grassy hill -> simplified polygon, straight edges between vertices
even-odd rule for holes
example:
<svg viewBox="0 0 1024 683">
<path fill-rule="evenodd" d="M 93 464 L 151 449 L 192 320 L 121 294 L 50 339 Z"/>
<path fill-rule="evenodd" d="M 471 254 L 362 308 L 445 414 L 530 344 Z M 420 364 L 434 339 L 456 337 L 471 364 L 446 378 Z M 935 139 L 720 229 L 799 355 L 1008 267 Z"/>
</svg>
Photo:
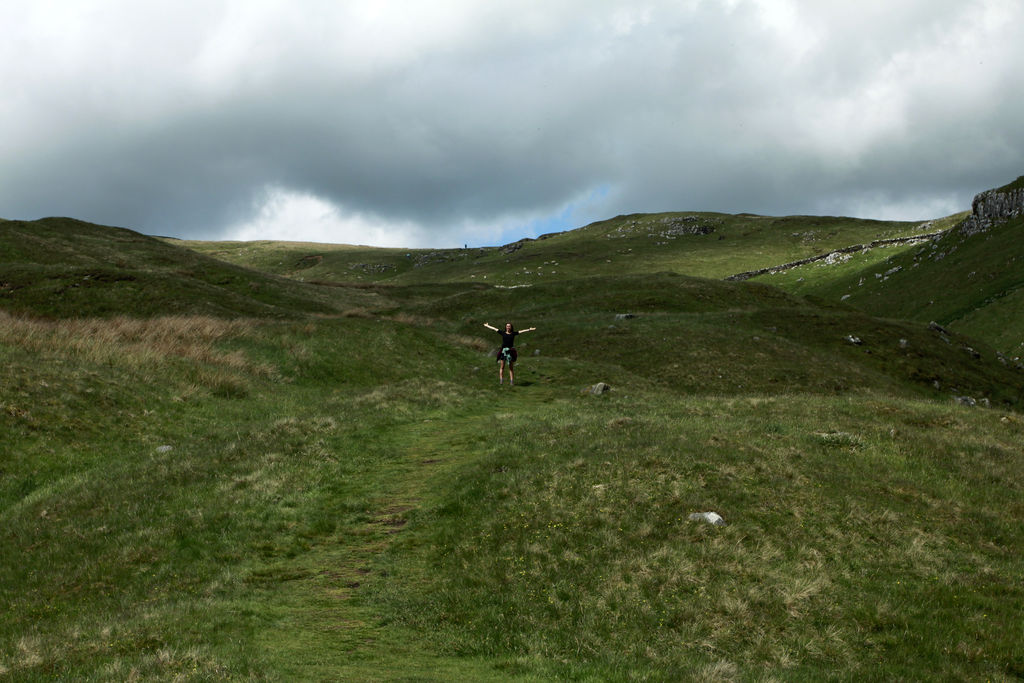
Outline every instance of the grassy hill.
<svg viewBox="0 0 1024 683">
<path fill-rule="evenodd" d="M 470 260 L 415 260 L 430 253 L 302 245 L 187 245 L 71 221 L 1 222 L 0 386 L 0 676 L 6 679 L 511 680 L 1011 679 L 1024 675 L 1021 500 L 1024 374 L 980 341 L 913 321 L 874 317 L 834 298 L 807 298 L 756 282 L 725 282 L 719 277 L 858 242 L 915 232 L 919 226 L 830 219 L 777 219 L 723 216 L 712 233 L 647 237 L 663 217 L 627 217 L 478 257 L 493 265 L 486 282 Z M 516 387 L 498 386 L 493 355 L 496 336 L 481 325 L 507 321 L 539 328 L 521 338 Z M 657 254 L 719 279 L 676 274 Z M 720 528 L 688 517 L 714 510 L 727 520 Z M 397 265 L 394 272 L 351 269 L 352 263 Z M 558 261 L 557 272 L 536 276 L 537 260 Z M 613 388 L 599 397 L 582 391 L 600 380 Z M 95 271 L 112 277 L 73 287 Z M 966 408 L 955 395 L 989 403 Z M 134 295 L 125 282 L 146 284 Z"/>
<path fill-rule="evenodd" d="M 301 283 L 229 264 L 127 229 L 101 226 L 66 218 L 48 218 L 35 221 L 0 221 L 0 307 L 9 311 L 57 317 L 80 316 L 198 314 L 222 317 L 245 316 L 273 316 L 290 317 L 305 313 L 337 313 L 340 307 L 367 304 L 366 295 L 355 290 L 346 291 L 347 302 Z"/>
<path fill-rule="evenodd" d="M 509 286 L 605 274 L 649 274 L 670 271 L 701 277 L 716 278 L 796 260 L 872 239 L 903 237 L 928 230 L 919 223 L 875 221 L 834 217 L 730 215 L 711 213 L 662 213 L 621 216 L 573 230 L 497 247 L 438 250 L 384 249 L 321 244 L 274 242 L 179 242 L 185 246 L 233 263 L 306 281 L 357 282 L 413 284 L 473 281 Z"/>
<path fill-rule="evenodd" d="M 958 229 L 949 230 L 941 237 L 923 244 L 862 252 L 839 264 L 812 264 L 761 277 L 761 281 L 781 287 L 793 293 L 817 296 L 830 301 L 843 301 L 873 315 L 934 322 L 984 340 L 1005 354 L 1019 359 L 1024 353 L 1024 242 L 1019 238 L 1024 232 L 1024 219 L 1020 217 L 997 224 L 983 232 L 970 234 Z M 1024 183 L 1023 178 L 998 191 L 1015 189 Z"/>
</svg>

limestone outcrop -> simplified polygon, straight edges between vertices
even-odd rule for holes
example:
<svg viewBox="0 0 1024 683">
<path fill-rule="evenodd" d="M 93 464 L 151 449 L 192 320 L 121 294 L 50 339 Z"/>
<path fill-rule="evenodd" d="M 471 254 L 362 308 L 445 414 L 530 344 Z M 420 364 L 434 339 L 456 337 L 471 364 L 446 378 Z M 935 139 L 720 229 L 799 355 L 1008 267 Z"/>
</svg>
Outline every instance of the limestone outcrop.
<svg viewBox="0 0 1024 683">
<path fill-rule="evenodd" d="M 1015 182 L 1003 188 L 989 190 L 976 195 L 972 203 L 972 213 L 958 228 L 960 232 L 966 235 L 971 235 L 983 232 L 995 225 L 1024 214 L 1024 175 Z"/>
</svg>

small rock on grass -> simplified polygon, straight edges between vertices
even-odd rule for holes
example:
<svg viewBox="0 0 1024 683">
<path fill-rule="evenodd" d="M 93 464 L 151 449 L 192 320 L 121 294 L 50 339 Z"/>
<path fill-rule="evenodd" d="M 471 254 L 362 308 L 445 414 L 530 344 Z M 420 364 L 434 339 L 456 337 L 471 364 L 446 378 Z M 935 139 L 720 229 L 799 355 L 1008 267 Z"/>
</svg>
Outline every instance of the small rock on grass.
<svg viewBox="0 0 1024 683">
<path fill-rule="evenodd" d="M 715 526 L 721 526 L 726 524 L 723 518 L 715 512 L 710 511 L 708 512 L 703 512 L 693 513 L 689 515 L 689 521 L 702 521 Z"/>
</svg>

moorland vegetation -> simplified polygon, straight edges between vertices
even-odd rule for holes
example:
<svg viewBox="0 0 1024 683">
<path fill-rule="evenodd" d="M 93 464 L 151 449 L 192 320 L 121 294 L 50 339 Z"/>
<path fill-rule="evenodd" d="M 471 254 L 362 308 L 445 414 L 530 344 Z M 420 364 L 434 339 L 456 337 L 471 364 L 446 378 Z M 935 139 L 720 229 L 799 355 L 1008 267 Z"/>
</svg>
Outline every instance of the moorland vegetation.
<svg viewBox="0 0 1024 683">
<path fill-rule="evenodd" d="M 836 218 L 677 213 L 625 216 L 533 240 L 482 249 L 398 250 L 322 244 L 183 242 L 67 219 L 0 222 L 0 678 L 12 680 L 821 680 L 1013 680 L 1023 675 L 1024 434 L 1019 216 L 972 235 L 958 230 L 965 214 L 917 224 Z M 481 324 L 510 320 L 539 328 L 521 341 L 516 388 L 496 384 L 493 337 Z M 703 510 L 721 514 L 722 527 L 689 519 Z M 841 255 L 782 270 L 773 267 L 833 252 Z M 598 381 L 612 388 L 600 396 L 584 391 Z M 762 270 L 758 277 L 734 282 L 728 276 Z M 887 246 L 840 251 L 883 240 Z"/>
</svg>

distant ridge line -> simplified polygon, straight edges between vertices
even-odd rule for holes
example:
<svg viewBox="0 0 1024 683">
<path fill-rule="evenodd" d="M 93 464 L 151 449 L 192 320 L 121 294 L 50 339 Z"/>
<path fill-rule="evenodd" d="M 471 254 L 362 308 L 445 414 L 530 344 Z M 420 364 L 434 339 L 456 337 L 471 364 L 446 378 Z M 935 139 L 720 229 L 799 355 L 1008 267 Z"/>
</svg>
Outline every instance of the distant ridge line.
<svg viewBox="0 0 1024 683">
<path fill-rule="evenodd" d="M 903 237 L 876 240 L 866 244 L 859 244 L 846 247 L 785 264 L 773 266 L 752 271 L 748 271 L 725 277 L 725 281 L 743 281 L 760 275 L 776 273 L 796 267 L 823 260 L 835 255 L 854 252 L 876 247 L 897 244 L 911 244 L 935 239 L 950 231 L 949 229 Z"/>
</svg>

